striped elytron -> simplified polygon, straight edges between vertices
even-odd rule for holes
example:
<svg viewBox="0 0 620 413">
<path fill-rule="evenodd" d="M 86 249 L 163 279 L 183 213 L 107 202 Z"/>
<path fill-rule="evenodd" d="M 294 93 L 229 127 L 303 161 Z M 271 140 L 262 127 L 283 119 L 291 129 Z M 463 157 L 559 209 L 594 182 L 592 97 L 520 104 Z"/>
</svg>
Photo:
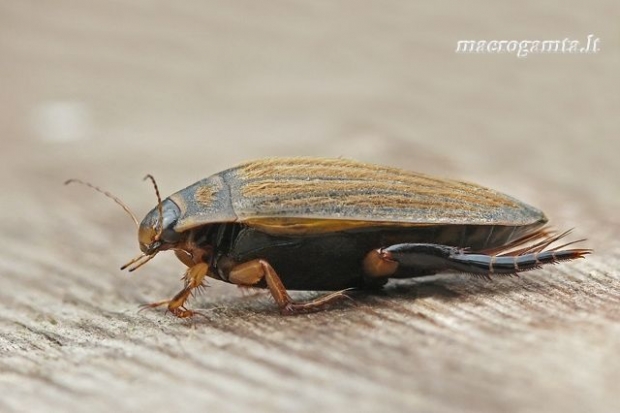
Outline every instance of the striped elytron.
<svg viewBox="0 0 620 413">
<path fill-rule="evenodd" d="M 189 317 L 196 313 L 185 307 L 186 299 L 209 277 L 244 286 L 268 288 L 283 313 L 289 314 L 317 310 L 346 296 L 344 289 L 381 287 L 390 278 L 410 278 L 450 270 L 487 276 L 494 274 L 513 274 L 560 261 L 581 258 L 591 251 L 586 249 L 567 249 L 568 244 L 553 248 L 552 244 L 567 234 L 552 235 L 544 226 L 548 220 L 542 212 L 511 197 L 474 184 L 438 178 L 392 168 L 341 159 L 297 158 L 273 158 L 246 163 L 201 180 L 161 201 L 157 187 L 158 205 L 146 215 L 139 227 L 139 241 L 142 254 L 121 268 L 133 271 L 164 250 L 172 250 L 187 267 L 183 289 L 171 299 L 151 304 L 152 308 L 164 304 L 177 317 Z M 294 303 L 286 290 L 324 290 L 336 292 L 307 303 Z"/>
</svg>

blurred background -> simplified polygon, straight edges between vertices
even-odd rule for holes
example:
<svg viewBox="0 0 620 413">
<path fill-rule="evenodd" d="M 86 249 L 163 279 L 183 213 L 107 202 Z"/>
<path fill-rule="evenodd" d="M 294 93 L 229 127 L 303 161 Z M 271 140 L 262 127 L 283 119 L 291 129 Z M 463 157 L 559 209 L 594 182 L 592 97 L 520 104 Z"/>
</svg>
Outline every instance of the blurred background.
<svg viewBox="0 0 620 413">
<path fill-rule="evenodd" d="M 1 258 L 4 324 L 11 332 L 1 349 L 7 351 L 23 340 L 18 354 L 29 355 L 33 339 L 23 338 L 14 324 L 28 325 L 45 313 L 70 320 L 80 312 L 126 309 L 137 302 L 135 294 L 152 301 L 173 292 L 171 275 L 180 271 L 174 258 L 162 258 L 138 283 L 118 274 L 116 267 L 137 252 L 134 229 L 120 209 L 97 194 L 61 185 L 67 178 L 80 178 L 101 185 L 126 201 L 141 216 L 156 204 L 152 188 L 140 180 L 147 172 L 156 176 L 164 196 L 236 163 L 265 156 L 305 155 L 353 158 L 448 177 L 474 181 L 512 195 L 542 209 L 561 229 L 576 227 L 577 237 L 587 236 L 600 257 L 593 266 L 617 281 L 618 243 L 620 95 L 620 7 L 617 1 L 429 2 L 379 1 L 101 1 L 84 0 L 20 1 L 0 0 L 0 227 L 4 243 Z M 420 405 L 394 394 L 394 408 L 455 406 L 467 399 L 471 409 L 525 408 L 517 393 L 493 397 L 509 388 L 544 397 L 554 385 L 518 370 L 526 356 L 498 365 L 496 372 L 464 372 L 452 381 L 453 367 L 423 370 L 428 398 Z M 572 339 L 562 348 L 550 347 L 540 356 L 561 354 L 552 364 L 563 378 L 546 411 L 604 410 L 612 399 L 611 382 L 617 383 L 617 371 L 604 364 L 620 335 L 609 341 L 609 325 L 597 331 L 606 347 L 598 353 L 576 338 L 584 332 L 564 331 Z M 597 54 L 532 54 L 522 59 L 513 54 L 455 54 L 458 40 L 585 40 L 590 33 L 601 40 Z M 565 398 L 580 387 L 568 378 L 585 363 L 598 366 L 582 377 L 597 385 L 575 402 Z M 79 337 L 84 326 L 71 324 L 67 331 L 49 327 L 56 334 Z M 496 373 L 509 368 L 517 372 L 500 390 Z M 32 382 L 25 378 L 15 395 L 25 395 Z M 215 286 L 213 290 L 238 298 L 237 292 Z M 463 393 L 470 390 L 486 394 L 471 400 Z M 92 376 L 75 367 L 69 377 Z M 26 371 L 15 358 L 10 371 Z M 321 386 L 310 387 L 310 394 L 323 395 Z M 97 379 L 86 389 L 97 396 Z M 300 399 L 320 404 L 320 396 Z M 29 360 L 39 366 L 47 355 Z M 67 293 L 77 308 L 66 305 Z M 542 332 L 533 342 L 546 342 Z M 69 354 L 83 345 L 67 346 Z M 582 360 L 571 368 L 570 358 Z M 327 400 L 341 400 L 332 393 Z"/>
<path fill-rule="evenodd" d="M 166 194 L 232 164 L 257 157 L 279 155 L 345 156 L 449 176 L 473 179 L 538 202 L 537 189 L 560 191 L 578 190 L 590 199 L 619 204 L 615 183 L 610 181 L 606 165 L 615 163 L 616 151 L 610 151 L 620 128 L 618 7 L 614 1 L 576 2 L 535 1 L 511 5 L 482 2 L 417 4 L 408 2 L 314 2 L 188 1 L 173 5 L 164 2 L 4 1 L 0 3 L 0 135 L 14 184 L 23 188 L 20 178 L 33 173 L 54 184 L 68 176 L 94 177 L 99 169 L 106 169 L 102 184 L 112 189 L 126 184 L 132 190 L 121 195 L 137 202 L 151 192 L 138 181 L 147 172 L 155 174 Z M 521 59 L 512 54 L 455 54 L 458 39 L 548 40 L 570 38 L 584 41 L 589 33 L 601 39 L 601 52 L 587 55 L 535 54 Z M 553 169 L 552 186 L 535 184 Z"/>
</svg>

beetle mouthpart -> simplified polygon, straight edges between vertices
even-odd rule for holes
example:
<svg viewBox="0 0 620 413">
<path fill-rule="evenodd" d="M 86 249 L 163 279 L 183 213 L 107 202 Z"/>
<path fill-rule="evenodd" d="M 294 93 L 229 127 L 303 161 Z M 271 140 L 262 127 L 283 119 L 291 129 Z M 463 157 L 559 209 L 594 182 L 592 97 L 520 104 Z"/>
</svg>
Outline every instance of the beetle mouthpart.
<svg viewBox="0 0 620 413">
<path fill-rule="evenodd" d="M 144 254 L 144 253 L 128 262 L 119 269 L 124 270 L 134 264 L 136 264 L 136 265 L 128 269 L 129 272 L 132 272 L 139 268 L 145 264 L 153 258 L 157 254 L 156 252 L 150 255 Z"/>
</svg>

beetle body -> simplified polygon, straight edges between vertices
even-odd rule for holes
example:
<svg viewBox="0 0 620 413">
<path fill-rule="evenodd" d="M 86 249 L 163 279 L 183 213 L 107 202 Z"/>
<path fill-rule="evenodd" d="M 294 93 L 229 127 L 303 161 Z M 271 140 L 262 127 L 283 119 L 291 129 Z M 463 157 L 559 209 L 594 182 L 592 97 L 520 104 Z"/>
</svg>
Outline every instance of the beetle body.
<svg viewBox="0 0 620 413">
<path fill-rule="evenodd" d="M 293 303 L 286 290 L 339 290 L 383 285 L 388 279 L 422 276 L 446 270 L 453 270 L 487 276 L 491 274 L 513 274 L 549 263 L 582 257 L 590 251 L 582 249 L 550 250 L 549 245 L 564 235 L 552 236 L 542 228 L 548 220 L 541 211 L 501 193 L 469 183 L 430 177 L 425 175 L 343 159 L 297 158 L 275 158 L 250 162 L 212 175 L 166 198 L 147 214 L 139 228 L 139 240 L 143 255 L 129 264 L 150 259 L 160 251 L 171 249 L 188 268 L 183 289 L 172 299 L 152 304 L 156 306 L 164 304 L 177 316 L 186 317 L 195 314 L 183 306 L 193 289 L 202 285 L 206 276 L 240 285 L 268 288 L 284 313 L 315 311 L 346 295 L 340 291 L 307 303 Z"/>
<path fill-rule="evenodd" d="M 215 255 L 212 277 L 231 282 L 220 264 L 229 261 L 241 263 L 257 259 L 263 259 L 270 263 L 277 272 L 284 285 L 290 290 L 333 290 L 372 287 L 386 282 L 387 278 L 378 279 L 365 272 L 363 265 L 365 256 L 372 250 L 390 245 L 408 243 L 430 243 L 440 239 L 444 240 L 442 244 L 458 247 L 469 247 L 480 251 L 485 242 L 489 248 L 504 245 L 514 228 L 501 228 L 492 240 L 488 238 L 493 227 L 451 226 L 426 226 L 401 229 L 393 227 L 373 227 L 347 230 L 318 234 L 270 234 L 252 227 L 241 224 L 213 224 L 200 230 L 192 230 L 194 239 L 200 240 L 199 245 L 209 245 L 214 247 Z M 436 271 L 431 268 L 424 268 L 424 262 L 413 268 L 401 269 L 391 277 L 409 277 L 433 274 Z M 254 287 L 266 287 L 265 283 L 261 282 Z"/>
</svg>

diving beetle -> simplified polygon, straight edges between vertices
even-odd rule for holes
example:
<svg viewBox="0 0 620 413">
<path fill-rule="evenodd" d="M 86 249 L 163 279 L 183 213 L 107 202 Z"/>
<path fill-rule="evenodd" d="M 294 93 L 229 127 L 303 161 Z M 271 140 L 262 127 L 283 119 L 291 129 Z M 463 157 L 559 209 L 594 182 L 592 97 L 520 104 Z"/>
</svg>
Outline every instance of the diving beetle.
<svg viewBox="0 0 620 413">
<path fill-rule="evenodd" d="M 347 289 L 379 288 L 391 278 L 409 278 L 430 275 L 444 271 L 455 271 L 488 277 L 495 274 L 516 274 L 550 263 L 581 258 L 590 253 L 588 249 L 566 248 L 570 243 L 557 247 L 550 246 L 568 233 L 555 235 L 546 228 L 547 219 L 543 212 L 504 194 L 470 183 L 433 177 L 408 171 L 350 160 L 297 157 L 293 158 L 271 158 L 245 163 L 215 174 L 173 194 L 162 201 L 155 180 L 149 175 L 156 192 L 158 203 L 139 224 L 134 214 L 118 198 L 90 184 L 76 180 L 67 181 L 85 184 L 111 197 L 129 213 L 138 227 L 139 244 L 142 254 L 120 268 L 134 271 L 161 251 L 172 250 L 187 269 L 184 276 L 184 286 L 172 299 L 154 303 L 150 307 L 165 305 L 177 317 L 190 317 L 196 313 L 185 306 L 192 292 L 203 285 L 207 276 L 240 286 L 268 288 L 283 314 L 294 314 L 319 310 L 347 296 Z M 336 291 L 308 302 L 293 302 L 287 290 Z"/>
</svg>

